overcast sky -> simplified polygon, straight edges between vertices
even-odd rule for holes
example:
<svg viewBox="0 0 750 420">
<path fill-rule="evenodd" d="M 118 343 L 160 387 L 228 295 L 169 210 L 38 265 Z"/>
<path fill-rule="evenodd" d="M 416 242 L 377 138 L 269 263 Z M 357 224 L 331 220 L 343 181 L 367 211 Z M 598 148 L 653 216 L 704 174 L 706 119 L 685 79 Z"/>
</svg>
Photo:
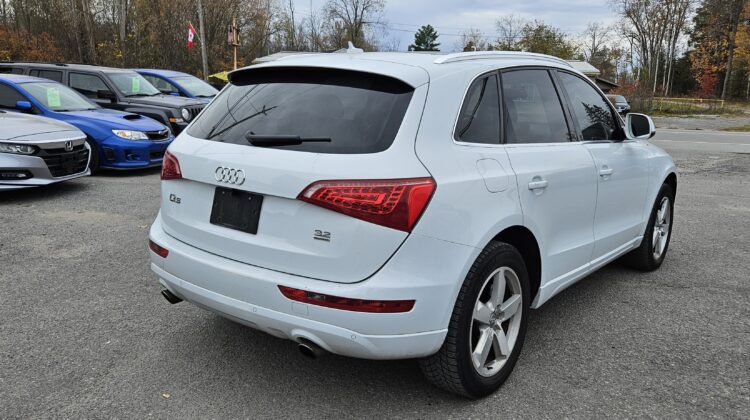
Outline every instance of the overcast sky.
<svg viewBox="0 0 750 420">
<path fill-rule="evenodd" d="M 414 33 L 421 25 L 430 24 L 434 26 L 440 35 L 441 51 L 455 50 L 459 32 L 470 27 L 481 29 L 487 38 L 495 39 L 494 21 L 499 17 L 508 14 L 516 14 L 528 19 L 539 19 L 559 28 L 572 36 L 579 34 L 585 27 L 588 22 L 597 21 L 608 24 L 615 21 L 616 17 L 606 0 L 387 0 L 385 19 L 388 23 L 388 37 L 400 40 L 400 49 L 405 50 L 413 41 Z M 303 16 L 312 9 L 319 10 L 326 0 L 294 0 L 296 12 Z"/>
</svg>

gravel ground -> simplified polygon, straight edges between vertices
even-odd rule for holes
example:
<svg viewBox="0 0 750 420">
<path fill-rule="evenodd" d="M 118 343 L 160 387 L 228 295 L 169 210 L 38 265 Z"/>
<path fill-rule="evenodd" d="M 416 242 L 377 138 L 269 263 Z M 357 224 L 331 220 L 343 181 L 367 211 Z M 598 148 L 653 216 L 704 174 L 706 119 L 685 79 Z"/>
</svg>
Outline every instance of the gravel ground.
<svg viewBox="0 0 750 420">
<path fill-rule="evenodd" d="M 48 188 L 13 192 L 0 197 L 0 417 L 120 418 L 397 417 L 435 418 L 498 417 L 556 418 L 645 417 L 674 418 L 750 418 L 750 210 L 750 155 L 679 152 L 674 154 L 681 170 L 672 245 L 663 267 L 654 273 L 639 273 L 613 263 L 566 290 L 531 315 L 526 344 L 514 373 L 499 392 L 478 402 L 461 399 L 435 389 L 423 379 L 415 361 L 377 362 L 328 356 L 313 362 L 299 356 L 294 344 L 239 325 L 185 303 L 172 306 L 165 302 L 147 265 L 147 230 L 158 209 L 158 173 L 152 171 L 91 177 Z"/>
<path fill-rule="evenodd" d="M 668 117 L 653 117 L 656 127 L 662 129 L 710 130 L 721 130 L 750 125 L 750 114 L 742 116 L 701 115 L 672 116 Z"/>
</svg>

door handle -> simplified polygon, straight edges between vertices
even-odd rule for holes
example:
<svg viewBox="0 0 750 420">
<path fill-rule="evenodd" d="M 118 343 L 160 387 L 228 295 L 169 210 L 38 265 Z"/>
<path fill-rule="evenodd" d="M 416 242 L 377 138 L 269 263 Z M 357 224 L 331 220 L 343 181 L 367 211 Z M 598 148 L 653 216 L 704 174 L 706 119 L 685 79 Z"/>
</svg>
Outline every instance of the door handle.
<svg viewBox="0 0 750 420">
<path fill-rule="evenodd" d="M 603 177 L 607 177 L 613 174 L 613 168 L 603 167 L 599 170 L 599 175 Z"/>
<path fill-rule="evenodd" d="M 529 190 L 538 190 L 545 189 L 548 185 L 548 181 L 546 180 L 535 178 L 536 180 L 529 182 L 528 186 Z"/>
</svg>

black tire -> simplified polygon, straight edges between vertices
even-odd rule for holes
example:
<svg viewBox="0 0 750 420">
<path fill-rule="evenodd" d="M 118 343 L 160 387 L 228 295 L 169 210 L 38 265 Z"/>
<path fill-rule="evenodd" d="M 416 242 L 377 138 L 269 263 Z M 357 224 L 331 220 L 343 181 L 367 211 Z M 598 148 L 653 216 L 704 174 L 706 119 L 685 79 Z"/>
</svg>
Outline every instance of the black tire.
<svg viewBox="0 0 750 420">
<path fill-rule="evenodd" d="M 643 239 L 640 246 L 623 257 L 622 262 L 627 265 L 633 268 L 644 271 L 652 271 L 658 269 L 662 264 L 667 253 L 672 234 L 672 229 L 674 222 L 674 203 L 675 195 L 671 186 L 665 183 L 661 187 L 653 206 L 644 235 Z M 667 231 L 666 243 L 662 252 L 658 257 L 654 255 L 654 232 L 657 213 L 662 202 L 666 197 L 669 201 L 669 210 L 670 214 L 669 225 Z"/>
<path fill-rule="evenodd" d="M 524 260 L 516 248 L 506 243 L 492 241 L 481 253 L 472 266 L 463 283 L 453 310 L 446 338 L 440 350 L 435 354 L 420 360 L 420 366 L 427 379 L 435 385 L 447 391 L 471 398 L 480 398 L 492 393 L 500 387 L 511 373 L 521 351 L 526 332 L 530 301 L 530 293 L 528 273 Z M 474 308 L 489 276 L 499 267 L 510 267 L 515 273 L 519 281 L 522 295 L 520 324 L 514 345 L 502 366 L 492 376 L 481 376 L 473 364 L 471 357 L 471 333 Z"/>
<path fill-rule="evenodd" d="M 95 143 L 91 139 L 87 138 L 85 143 L 88 144 L 90 148 L 90 153 L 89 168 L 92 175 L 93 175 L 99 172 L 100 166 L 99 152 L 97 147 Z"/>
</svg>

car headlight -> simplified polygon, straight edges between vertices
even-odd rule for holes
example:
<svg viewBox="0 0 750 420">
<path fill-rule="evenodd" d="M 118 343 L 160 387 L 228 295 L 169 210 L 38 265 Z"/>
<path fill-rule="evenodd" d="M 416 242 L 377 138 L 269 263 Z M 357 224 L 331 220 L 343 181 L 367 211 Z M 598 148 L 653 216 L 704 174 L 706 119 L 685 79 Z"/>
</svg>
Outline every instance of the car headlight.
<svg viewBox="0 0 750 420">
<path fill-rule="evenodd" d="M 182 108 L 181 111 L 181 115 L 184 121 L 189 121 L 191 117 L 191 115 L 188 109 L 184 108 Z"/>
<path fill-rule="evenodd" d="M 148 137 L 146 133 L 140 131 L 126 130 L 112 130 L 113 134 L 123 139 L 132 140 L 148 140 Z"/>
<path fill-rule="evenodd" d="M 28 145 L 16 144 L 0 143 L 0 153 L 9 153 L 29 155 L 36 152 L 36 147 Z"/>
</svg>

